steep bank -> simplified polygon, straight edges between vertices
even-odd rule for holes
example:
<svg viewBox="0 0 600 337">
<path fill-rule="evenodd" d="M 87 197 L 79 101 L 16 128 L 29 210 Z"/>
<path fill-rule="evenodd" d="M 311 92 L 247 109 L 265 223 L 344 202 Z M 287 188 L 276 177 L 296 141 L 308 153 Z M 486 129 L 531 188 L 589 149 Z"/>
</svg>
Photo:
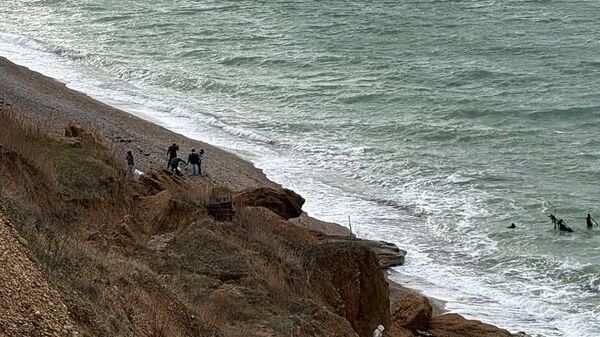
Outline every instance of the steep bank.
<svg viewBox="0 0 600 337">
<path fill-rule="evenodd" d="M 7 151 L 4 179 L 22 183 L 3 190 L 4 204 L 19 221 L 18 228 L 42 246 L 49 244 L 62 258 L 57 261 L 39 250 L 38 261 L 52 263 L 49 273 L 69 297 L 70 309 L 84 333 L 91 335 L 125 335 L 137 331 L 163 331 L 166 335 L 215 334 L 232 335 L 250 330 L 259 335 L 281 334 L 296 335 L 342 335 L 367 334 L 378 323 L 391 323 L 387 287 L 372 251 L 354 242 L 322 242 L 311 232 L 261 207 L 239 207 L 237 217 L 224 222 L 217 221 L 204 207 L 206 202 L 233 194 L 243 189 L 264 186 L 278 187 L 248 163 L 230 154 L 183 137 L 94 101 L 51 80 L 5 61 L 0 69 L 8 79 L 0 90 L 0 98 L 12 105 L 3 107 L 38 123 L 46 122 L 44 129 L 58 140 L 56 154 L 99 168 L 91 173 L 83 166 L 84 184 L 66 184 L 73 176 L 44 180 L 43 164 L 31 167 L 31 154 Z M 122 165 L 108 159 L 100 163 L 94 160 L 97 154 L 88 150 L 109 144 L 111 154 L 120 154 L 127 149 L 136 149 L 141 168 L 147 172 L 162 167 L 163 147 L 174 141 L 187 147 L 205 147 L 211 152 L 207 159 L 210 176 L 193 180 L 194 186 L 158 173 L 139 185 L 121 176 Z M 59 135 L 70 120 L 77 120 L 107 141 L 72 149 Z M 418 332 L 429 327 L 405 322 L 397 323 L 396 333 L 408 336 L 413 332 L 402 327 L 408 326 Z M 53 143 L 52 138 L 41 142 L 28 142 L 34 150 Z M 115 325 L 112 319 L 127 319 L 128 323 Z M 27 181 L 36 176 L 40 180 L 28 187 Z M 25 180 L 20 174 L 31 170 L 31 175 Z M 494 337 L 509 334 L 496 329 Z M 58 174 L 49 169 L 46 179 Z M 412 308 L 397 309 L 393 316 Z M 47 192 L 32 197 L 38 189 Z M 214 316 L 223 311 L 230 313 L 220 317 Z M 443 323 L 437 325 L 437 331 L 443 331 Z M 14 167 L 27 167 L 14 173 Z M 180 321 L 174 317 L 191 317 Z"/>
<path fill-rule="evenodd" d="M 28 256 L 27 241 L 20 237 L 12 225 L 0 210 L 0 270 L 3 270 L 0 274 L 0 301 L 0 336 L 76 336 L 75 324 L 69 316 L 68 309 L 62 301 L 61 296 L 57 290 L 47 281 L 38 267 Z"/>
</svg>

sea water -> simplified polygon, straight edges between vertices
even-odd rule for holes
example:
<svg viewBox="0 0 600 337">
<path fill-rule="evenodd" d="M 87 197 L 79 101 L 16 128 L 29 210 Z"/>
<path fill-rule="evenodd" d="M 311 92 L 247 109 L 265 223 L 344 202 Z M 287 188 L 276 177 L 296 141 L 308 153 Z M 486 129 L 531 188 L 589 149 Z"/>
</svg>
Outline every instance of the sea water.
<svg viewBox="0 0 600 337">
<path fill-rule="evenodd" d="M 346 224 L 350 215 L 355 232 L 363 237 L 389 240 L 408 250 L 406 265 L 395 269 L 395 279 L 445 301 L 448 310 L 510 329 L 548 336 L 600 336 L 600 228 L 586 230 L 584 218 L 589 211 L 600 220 L 599 187 L 600 169 L 600 4 L 596 1 L 507 0 L 419 1 L 266 1 L 1 0 L 0 55 L 60 80 L 69 86 L 189 136 L 226 148 L 252 161 L 271 178 L 307 197 L 306 211 L 319 218 Z M 555 232 L 547 216 L 553 211 L 575 229 L 575 233 Z M 506 229 L 513 221 L 518 229 Z"/>
</svg>

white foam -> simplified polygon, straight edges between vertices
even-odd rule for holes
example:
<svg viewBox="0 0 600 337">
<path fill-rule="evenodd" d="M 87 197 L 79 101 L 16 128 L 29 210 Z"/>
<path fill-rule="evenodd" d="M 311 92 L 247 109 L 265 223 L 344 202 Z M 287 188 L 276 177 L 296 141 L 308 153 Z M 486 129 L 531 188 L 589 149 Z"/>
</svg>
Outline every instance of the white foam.
<svg viewBox="0 0 600 337">
<path fill-rule="evenodd" d="M 40 42 L 34 39 L 24 36 L 11 33 L 4 32 L 0 32 L 0 43 L 14 46 L 18 46 L 32 50 L 44 52 L 51 52 L 51 49 L 45 46 Z"/>
</svg>

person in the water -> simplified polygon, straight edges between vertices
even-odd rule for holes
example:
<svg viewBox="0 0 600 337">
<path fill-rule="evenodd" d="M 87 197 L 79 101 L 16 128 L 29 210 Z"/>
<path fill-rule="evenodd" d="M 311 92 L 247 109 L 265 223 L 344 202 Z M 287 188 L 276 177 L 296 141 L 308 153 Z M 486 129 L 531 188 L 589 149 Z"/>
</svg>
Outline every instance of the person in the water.
<svg viewBox="0 0 600 337">
<path fill-rule="evenodd" d="M 563 219 L 559 219 L 557 225 L 557 226 L 560 231 L 573 232 L 573 230 L 567 225 Z"/>
<path fill-rule="evenodd" d="M 595 223 L 596 227 L 598 225 L 596 221 L 592 218 L 590 213 L 588 213 L 586 219 L 586 224 L 588 229 L 592 228 L 594 225 Z"/>
<path fill-rule="evenodd" d="M 550 216 L 549 217 L 554 225 L 554 228 L 556 231 L 558 223 L 558 219 L 556 218 L 554 214 L 550 214 Z"/>
</svg>

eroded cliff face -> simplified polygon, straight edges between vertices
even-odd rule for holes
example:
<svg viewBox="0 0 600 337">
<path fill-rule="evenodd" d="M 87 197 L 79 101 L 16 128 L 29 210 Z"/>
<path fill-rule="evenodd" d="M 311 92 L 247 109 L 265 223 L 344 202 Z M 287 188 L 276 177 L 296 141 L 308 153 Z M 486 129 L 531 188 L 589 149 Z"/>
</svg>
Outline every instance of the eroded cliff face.
<svg viewBox="0 0 600 337">
<path fill-rule="evenodd" d="M 351 243 L 328 243 L 310 247 L 306 253 L 311 286 L 339 315 L 346 318 L 360 336 L 368 336 L 380 323 L 387 327 L 390 321 L 389 298 L 388 284 L 383 274 L 380 270 L 378 261 L 373 251 L 359 244 L 355 244 Z"/>
</svg>

